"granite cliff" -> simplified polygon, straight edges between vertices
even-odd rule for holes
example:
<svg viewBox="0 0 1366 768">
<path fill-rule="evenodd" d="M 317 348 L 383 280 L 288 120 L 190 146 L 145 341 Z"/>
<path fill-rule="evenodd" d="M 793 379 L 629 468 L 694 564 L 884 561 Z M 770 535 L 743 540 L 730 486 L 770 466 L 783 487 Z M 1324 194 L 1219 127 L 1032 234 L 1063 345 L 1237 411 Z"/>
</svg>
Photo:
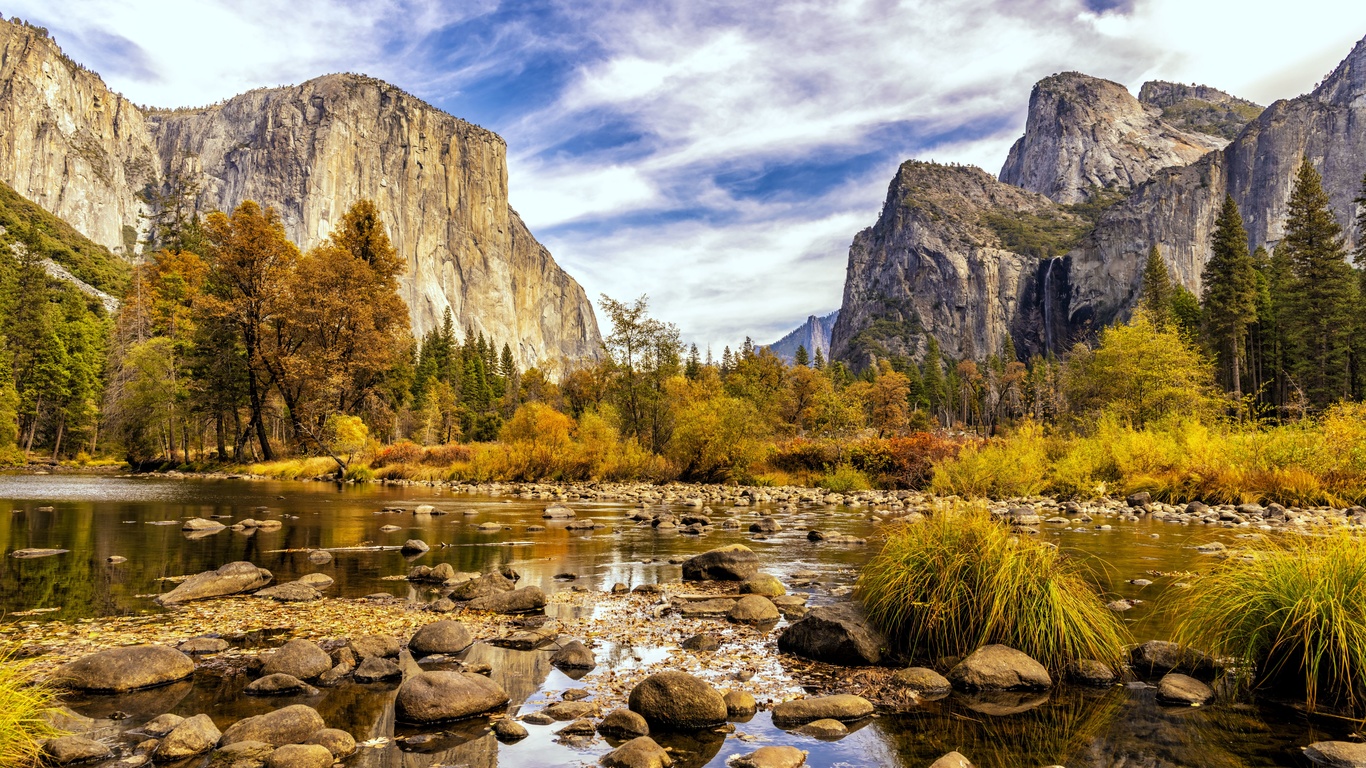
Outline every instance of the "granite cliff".
<svg viewBox="0 0 1366 768">
<path fill-rule="evenodd" d="M 248 198 L 279 210 L 290 237 L 306 249 L 319 242 L 354 201 L 368 197 L 378 204 L 391 238 L 408 265 L 400 283 L 416 335 L 438 326 L 448 307 L 461 334 L 468 327 L 512 348 L 521 365 L 557 370 L 562 361 L 597 356 L 601 342 L 591 303 L 578 283 L 560 268 L 508 204 L 506 146 L 498 135 L 453 117 L 387 83 L 359 75 L 328 75 L 296 86 L 255 90 L 205 109 L 143 110 L 108 89 L 99 77 L 68 60 L 43 30 L 11 20 L 0 25 L 0 179 L 103 245 L 130 256 L 146 224 L 147 200 L 176 178 L 196 187 L 198 210 L 229 210 Z"/>
<path fill-rule="evenodd" d="M 812 360 L 819 349 L 823 357 L 829 357 L 832 330 L 839 314 L 838 310 L 825 316 L 810 315 L 803 324 L 785 335 L 777 341 L 764 346 L 776 355 L 789 363 L 793 362 L 798 348 L 803 346 Z"/>
</svg>

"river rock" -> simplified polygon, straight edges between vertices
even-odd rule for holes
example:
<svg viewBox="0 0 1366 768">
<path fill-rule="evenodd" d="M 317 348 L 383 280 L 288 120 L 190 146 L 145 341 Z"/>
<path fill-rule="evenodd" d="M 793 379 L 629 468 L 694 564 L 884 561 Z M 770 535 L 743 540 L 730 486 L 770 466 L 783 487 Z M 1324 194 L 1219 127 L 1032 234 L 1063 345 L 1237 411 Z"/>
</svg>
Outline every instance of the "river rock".
<svg viewBox="0 0 1366 768">
<path fill-rule="evenodd" d="M 264 768 L 266 758 L 274 751 L 275 747 L 267 743 L 256 741 L 242 741 L 227 745 L 220 745 L 219 749 L 212 753 L 208 762 L 209 768 Z"/>
<path fill-rule="evenodd" d="M 772 716 L 774 724 L 781 728 L 789 728 L 822 719 L 832 719 L 842 721 L 853 721 L 870 716 L 873 712 L 873 705 L 867 700 L 858 696 L 845 694 L 813 697 L 783 702 L 773 707 Z"/>
<path fill-rule="evenodd" d="M 112 757 L 111 747 L 101 742 L 80 736 L 70 735 L 51 739 L 45 742 L 43 748 L 44 755 L 50 763 L 61 766 L 98 761 Z"/>
<path fill-rule="evenodd" d="M 805 765 L 805 759 L 808 753 L 804 751 L 791 746 L 765 746 L 745 755 L 734 758 L 729 764 L 733 768 L 798 768 Z"/>
<path fill-rule="evenodd" d="M 1312 742 L 1305 750 L 1304 755 L 1315 764 L 1334 768 L 1366 768 L 1366 743 L 1339 741 Z"/>
<path fill-rule="evenodd" d="M 596 705 L 585 701 L 560 701 L 547 706 L 541 710 L 544 714 L 556 721 L 562 722 L 580 719 L 594 713 L 597 709 Z"/>
<path fill-rule="evenodd" d="M 932 669 L 921 667 L 912 667 L 896 671 L 892 676 L 892 681 L 901 686 L 915 692 L 932 695 L 950 692 L 951 686 L 949 680 Z"/>
<path fill-rule="evenodd" d="M 323 565 L 332 562 L 334 556 L 330 552 L 323 550 L 314 550 L 308 554 L 308 559 L 311 564 L 318 565 Z"/>
<path fill-rule="evenodd" d="M 577 640 L 571 640 L 555 652 L 550 659 L 551 665 L 561 669 L 581 669 L 590 670 L 596 667 L 596 660 L 591 650 L 581 642 Z"/>
<path fill-rule="evenodd" d="M 395 637 L 384 635 L 368 635 L 350 639 L 347 644 L 357 658 L 362 659 L 373 657 L 393 658 L 398 656 L 402 649 L 399 640 Z"/>
<path fill-rule="evenodd" d="M 770 516 L 766 516 L 753 523 L 749 527 L 749 531 L 753 533 L 774 533 L 781 532 L 782 526 L 777 520 Z"/>
<path fill-rule="evenodd" d="M 954 751 L 942 756 L 929 766 L 929 768 L 974 768 L 973 764 L 965 757 L 958 752 Z"/>
<path fill-rule="evenodd" d="M 750 578 L 757 573 L 759 562 L 757 555 L 745 545 L 735 544 L 711 550 L 690 558 L 682 564 L 682 574 L 685 581 L 723 580 L 740 581 Z"/>
<path fill-rule="evenodd" d="M 985 690 L 1036 690 L 1050 688 L 1053 682 L 1046 669 L 1035 660 L 1023 653 L 1010 647 L 998 644 L 985 646 L 976 650 L 951 670 L 947 677 L 955 688 L 968 691 Z"/>
<path fill-rule="evenodd" d="M 802 726 L 796 730 L 797 733 L 824 741 L 836 741 L 848 735 L 848 729 L 842 722 L 832 719 L 821 719 Z"/>
<path fill-rule="evenodd" d="M 192 534 L 206 535 L 224 530 L 227 526 L 217 521 L 200 518 L 190 518 L 183 523 L 181 531 Z"/>
<path fill-rule="evenodd" d="M 217 653 L 227 650 L 231 645 L 222 638 L 203 636 L 186 640 L 178 645 L 176 649 L 183 653 L 195 655 Z"/>
<path fill-rule="evenodd" d="M 305 743 L 322 746 L 330 751 L 335 761 L 348 757 L 356 752 L 357 746 L 354 738 L 347 731 L 331 728 L 325 728 L 312 735 Z"/>
<path fill-rule="evenodd" d="M 727 708 L 727 718 L 734 720 L 752 717 L 757 711 L 757 703 L 752 695 L 744 691 L 730 690 L 724 694 L 723 699 Z"/>
<path fill-rule="evenodd" d="M 195 665 L 190 657 L 173 648 L 160 645 L 139 645 L 108 649 L 79 658 L 60 667 L 54 676 L 54 680 L 74 689 L 105 693 L 118 693 L 163 685 L 188 678 L 194 673 Z"/>
<path fill-rule="evenodd" d="M 333 664 L 330 656 L 315 643 L 302 639 L 294 639 L 278 649 L 267 658 L 262 668 L 263 673 L 267 675 L 281 673 L 293 676 L 301 680 L 310 680 L 318 677 L 332 668 Z"/>
<path fill-rule="evenodd" d="M 398 690 L 394 705 L 396 718 L 401 721 L 422 724 L 459 720 L 488 712 L 506 705 L 510 698 L 501 686 L 484 676 L 461 672 L 437 671 L 419 673 L 403 681 Z"/>
<path fill-rule="evenodd" d="M 450 597 L 456 600 L 472 600 L 490 595 L 512 591 L 516 588 L 514 581 L 495 571 L 490 571 L 477 578 L 466 581 L 460 584 L 451 592 Z"/>
<path fill-rule="evenodd" d="M 155 754 L 157 761 L 172 761 L 209 752 L 216 746 L 222 734 L 207 714 L 199 714 L 184 720 L 159 741 Z"/>
<path fill-rule="evenodd" d="M 543 609 L 546 603 L 545 593 L 538 587 L 530 586 L 508 592 L 501 592 L 482 596 L 471 600 L 467 606 L 469 610 L 506 614 L 524 613 Z"/>
<path fill-rule="evenodd" d="M 542 514 L 542 518 L 547 519 L 568 519 L 576 517 L 575 511 L 566 505 L 556 504 L 546 508 Z"/>
<path fill-rule="evenodd" d="M 628 739 L 649 735 L 649 727 L 647 722 L 641 715 L 626 708 L 619 708 L 612 711 L 599 722 L 596 728 L 598 732 L 605 736 L 620 739 Z"/>
<path fill-rule="evenodd" d="M 260 568 L 249 562 L 239 561 L 224 565 L 216 570 L 203 572 L 192 576 L 167 593 L 160 595 L 155 599 L 159 604 L 168 605 L 196 600 L 227 596 L 257 590 L 267 585 L 273 577 L 270 571 Z"/>
<path fill-rule="evenodd" d="M 291 744 L 282 746 L 273 751 L 266 759 L 264 768 L 331 768 L 334 761 L 332 753 L 324 746 L 312 744 Z"/>
<path fill-rule="evenodd" d="M 393 661 L 383 657 L 371 656 L 362 660 L 353 673 L 354 678 L 359 682 L 370 683 L 400 677 L 402 673 L 398 665 Z"/>
<path fill-rule="evenodd" d="M 664 749 L 648 736 L 641 736 L 630 740 L 600 758 L 600 764 L 606 768 L 668 768 L 673 765 L 673 760 Z"/>
<path fill-rule="evenodd" d="M 504 743 L 511 743 L 519 741 L 527 737 L 529 734 L 528 730 L 521 724 L 511 719 L 504 718 L 499 720 L 493 724 L 492 729 L 498 741 Z"/>
<path fill-rule="evenodd" d="M 748 594 L 761 595 L 769 598 L 786 595 L 786 588 L 777 578 L 769 574 L 759 573 L 741 582 L 739 590 L 740 594 Z"/>
<path fill-rule="evenodd" d="M 70 550 L 55 548 L 27 548 L 13 551 L 10 556 L 19 559 L 32 559 L 68 553 Z"/>
<path fill-rule="evenodd" d="M 330 587 L 336 582 L 333 578 L 325 574 L 319 573 L 311 573 L 300 577 L 296 582 L 317 590 L 322 590 Z"/>
<path fill-rule="evenodd" d="M 1138 674 L 1146 676 L 1159 676 L 1175 670 L 1200 678 L 1210 679 L 1216 671 L 1213 662 L 1206 654 L 1185 648 L 1179 644 L 1167 641 L 1151 640 L 1134 647 L 1130 652 L 1130 664 Z"/>
<path fill-rule="evenodd" d="M 640 714 L 653 727 L 661 727 L 667 730 L 696 730 L 718 726 L 726 722 L 727 708 L 723 697 L 705 681 L 683 672 L 667 671 L 649 676 L 636 685 L 630 693 L 628 703 L 630 710 Z"/>
<path fill-rule="evenodd" d="M 400 550 L 402 554 L 411 556 L 426 553 L 431 548 L 425 542 L 419 539 L 408 539 L 402 546 Z"/>
<path fill-rule="evenodd" d="M 253 681 L 245 687 L 245 693 L 253 695 L 278 695 L 295 693 L 306 689 L 307 685 L 293 675 L 282 673 L 271 673 Z"/>
<path fill-rule="evenodd" d="M 262 589 L 254 593 L 255 597 L 266 599 L 273 599 L 280 602 L 311 602 L 321 599 L 322 595 L 315 589 L 298 581 L 294 581 Z"/>
<path fill-rule="evenodd" d="M 753 624 L 762 624 L 777 621 L 780 617 L 780 613 L 774 604 L 766 597 L 750 594 L 740 598 L 729 611 L 727 615 L 730 620 L 738 623 Z"/>
<path fill-rule="evenodd" d="M 224 731 L 219 741 L 219 748 L 241 742 L 262 742 L 277 747 L 284 745 L 302 743 L 327 726 L 316 710 L 305 705 L 295 704 L 268 713 L 239 720 Z"/>
<path fill-rule="evenodd" d="M 409 640 L 408 647 L 413 656 L 424 656 L 436 654 L 454 654 L 462 652 L 473 644 L 474 638 L 463 624 L 455 620 L 442 620 L 422 626 Z"/>
<path fill-rule="evenodd" d="M 1214 692 L 1209 686 L 1191 677 L 1178 673 L 1167 673 L 1159 682 L 1157 694 L 1158 701 L 1166 704 L 1189 705 L 1197 705 L 1206 703 L 1213 698 Z"/>
<path fill-rule="evenodd" d="M 1110 666 L 1099 661 L 1090 659 L 1082 659 L 1074 663 L 1070 670 L 1070 675 L 1073 681 L 1080 684 L 1095 687 L 1104 687 L 1113 684 L 1116 680 L 1116 674 Z"/>
<path fill-rule="evenodd" d="M 165 713 L 154 718 L 143 725 L 140 730 L 144 733 L 156 739 L 160 739 L 170 733 L 176 726 L 185 721 L 184 717 L 170 713 Z"/>
<path fill-rule="evenodd" d="M 869 666 L 879 664 L 883 659 L 887 645 L 886 638 L 870 624 L 861 610 L 851 603 L 842 603 L 809 609 L 806 616 L 787 627 L 779 638 L 778 647 L 780 651 L 827 663 L 850 666 Z"/>
<path fill-rule="evenodd" d="M 705 633 L 700 633 L 694 635 L 683 641 L 681 648 L 696 652 L 713 652 L 719 649 L 720 643 L 718 639 L 713 635 Z"/>
</svg>

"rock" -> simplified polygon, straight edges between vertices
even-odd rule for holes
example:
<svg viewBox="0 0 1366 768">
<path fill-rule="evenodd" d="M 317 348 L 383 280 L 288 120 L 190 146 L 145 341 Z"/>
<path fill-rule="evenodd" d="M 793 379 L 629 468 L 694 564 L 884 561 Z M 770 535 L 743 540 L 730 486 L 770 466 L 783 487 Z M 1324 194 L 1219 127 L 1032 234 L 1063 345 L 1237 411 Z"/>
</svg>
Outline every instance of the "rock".
<svg viewBox="0 0 1366 768">
<path fill-rule="evenodd" d="M 688 618 L 725 616 L 733 609 L 737 601 L 732 598 L 718 598 L 684 601 L 675 605 L 679 615 Z"/>
<path fill-rule="evenodd" d="M 940 757 L 934 763 L 930 764 L 929 768 L 974 768 L 973 764 L 965 757 L 958 752 L 954 751 Z"/>
<path fill-rule="evenodd" d="M 600 758 L 600 764 L 606 768 L 669 768 L 674 762 L 667 752 L 648 736 L 640 736 L 629 741 Z"/>
<path fill-rule="evenodd" d="M 718 726 L 726 722 L 727 708 L 723 697 L 705 681 L 683 672 L 667 671 L 649 676 L 635 686 L 629 696 L 629 709 L 643 716 L 652 728 L 658 727 L 667 730 L 697 730 Z"/>
<path fill-rule="evenodd" d="M 183 602 L 220 597 L 254 591 L 266 586 L 273 578 L 271 572 L 246 561 L 239 561 L 225 565 L 214 571 L 208 571 L 197 574 L 182 582 L 169 592 L 158 596 L 155 601 L 163 605 L 172 605 Z"/>
<path fill-rule="evenodd" d="M 392 533 L 401 530 L 399 526 L 391 524 L 387 524 L 380 527 L 379 530 L 385 533 Z"/>
<path fill-rule="evenodd" d="M 470 610 L 506 614 L 524 613 L 543 609 L 546 603 L 546 598 L 544 593 L 539 587 L 529 586 L 509 592 L 504 592 L 485 595 L 474 599 L 466 606 Z"/>
<path fill-rule="evenodd" d="M 1149 493 L 1145 492 L 1142 492 L 1129 495 L 1126 500 L 1127 505 L 1131 508 L 1140 508 L 1148 506 L 1151 501 L 1151 497 Z"/>
<path fill-rule="evenodd" d="M 165 713 L 154 718 L 142 726 L 141 731 L 154 738 L 159 739 L 164 737 L 171 732 L 174 728 L 185 720 L 185 718 L 171 713 Z"/>
<path fill-rule="evenodd" d="M 428 605 L 426 609 L 433 612 L 440 613 L 449 613 L 455 611 L 457 606 L 453 601 L 448 598 L 441 598 Z"/>
<path fill-rule="evenodd" d="M 567 721 L 576 720 L 587 716 L 595 712 L 597 708 L 594 704 L 584 701 L 560 701 L 547 706 L 541 710 L 544 714 L 556 721 Z"/>
<path fill-rule="evenodd" d="M 536 725 L 549 725 L 555 722 L 553 718 L 541 712 L 532 712 L 519 718 L 524 722 Z"/>
<path fill-rule="evenodd" d="M 784 702 L 773 707 L 772 716 L 774 724 L 781 728 L 790 728 L 821 719 L 832 719 L 842 721 L 853 721 L 870 716 L 873 712 L 873 705 L 867 700 L 858 696 L 845 694 L 800 699 Z"/>
<path fill-rule="evenodd" d="M 775 577 L 769 574 L 759 573 L 754 576 L 742 581 L 739 590 L 740 594 L 748 594 L 761 595 L 767 597 L 774 597 L 786 595 L 786 587 Z"/>
<path fill-rule="evenodd" d="M 119 693 L 167 684 L 190 677 L 194 673 L 195 665 L 190 657 L 173 648 L 159 645 L 139 645 L 114 648 L 87 655 L 61 666 L 53 676 L 53 681 L 78 690 L 106 693 Z"/>
<path fill-rule="evenodd" d="M 475 526 L 477 531 L 484 533 L 494 533 L 499 532 L 504 528 L 501 524 L 493 522 L 484 522 Z"/>
<path fill-rule="evenodd" d="M 694 635 L 682 642 L 682 648 L 696 652 L 713 652 L 719 649 L 720 645 L 719 641 L 715 636 L 704 633 L 700 633 Z"/>
<path fill-rule="evenodd" d="M 253 681 L 245 687 L 245 693 L 252 695 L 275 695 L 295 693 L 307 688 L 306 684 L 292 675 L 281 673 L 271 673 Z"/>
<path fill-rule="evenodd" d="M 556 504 L 546 508 L 542 514 L 542 518 L 547 519 L 568 519 L 573 518 L 577 515 L 570 507 L 560 504 Z"/>
<path fill-rule="evenodd" d="M 887 642 L 884 636 L 874 629 L 860 609 L 849 602 L 809 609 L 805 617 L 787 627 L 779 637 L 778 646 L 780 651 L 827 663 L 850 666 L 869 666 L 879 664 L 883 659 Z"/>
<path fill-rule="evenodd" d="M 127 558 L 122 556 L 117 555 L 113 555 L 106 558 L 106 563 L 112 565 L 116 565 L 121 564 L 127 562 Z"/>
<path fill-rule="evenodd" d="M 296 582 L 317 590 L 322 590 L 330 587 L 336 582 L 333 578 L 325 574 L 317 573 L 311 573 L 300 577 Z"/>
<path fill-rule="evenodd" d="M 350 733 L 339 729 L 325 728 L 312 735 L 305 743 L 322 746 L 329 750 L 335 761 L 348 757 L 356 752 L 358 746 Z"/>
<path fill-rule="evenodd" d="M 242 741 L 227 745 L 223 745 L 210 756 L 208 765 L 212 768 L 264 768 L 266 758 L 274 751 L 275 747 L 267 743 L 256 741 Z"/>
<path fill-rule="evenodd" d="M 32 559 L 51 556 L 68 553 L 68 549 L 48 548 L 28 548 L 16 550 L 10 553 L 12 557 L 19 559 Z"/>
<path fill-rule="evenodd" d="M 1020 651 L 1001 645 L 988 645 L 976 650 L 952 669 L 946 677 L 955 688 L 968 691 L 985 690 L 1039 690 L 1051 687 L 1052 681 L 1046 669 L 1036 661 Z"/>
<path fill-rule="evenodd" d="M 628 739 L 649 735 L 649 726 L 645 719 L 637 713 L 625 708 L 619 708 L 612 711 L 598 723 L 596 730 L 605 736 L 621 739 Z"/>
<path fill-rule="evenodd" d="M 217 521 L 200 518 L 190 518 L 183 523 L 181 531 L 194 534 L 206 535 L 224 530 L 227 526 Z"/>
<path fill-rule="evenodd" d="M 740 598 L 729 611 L 727 615 L 730 620 L 738 623 L 753 624 L 762 624 L 777 621 L 781 615 L 776 607 L 768 598 L 758 595 L 750 594 Z"/>
<path fill-rule="evenodd" d="M 553 654 L 550 659 L 551 665 L 561 669 L 586 669 L 590 670 L 596 667 L 596 661 L 591 650 L 578 640 L 573 640 L 564 645 Z"/>
<path fill-rule="evenodd" d="M 527 737 L 529 733 L 525 727 L 513 720 L 504 718 L 499 720 L 493 724 L 492 729 L 498 741 L 504 743 L 513 743 L 521 740 Z"/>
<path fill-rule="evenodd" d="M 332 553 L 322 550 L 315 550 L 309 553 L 308 558 L 309 562 L 315 565 L 323 565 L 332 562 L 333 558 Z"/>
<path fill-rule="evenodd" d="M 1366 768 L 1366 743 L 1339 741 L 1325 741 L 1310 744 L 1304 751 L 1304 755 L 1315 764 L 1325 766 L 1329 768 Z"/>
<path fill-rule="evenodd" d="M 350 639 L 347 644 L 356 657 L 360 659 L 375 657 L 393 658 L 398 656 L 402 649 L 399 640 L 395 637 L 384 635 L 368 635 Z"/>
<path fill-rule="evenodd" d="M 402 554 L 411 556 L 426 553 L 430 548 L 425 542 L 419 539 L 408 539 L 402 546 L 400 550 Z"/>
<path fill-rule="evenodd" d="M 167 735 L 161 738 L 155 752 L 157 761 L 172 761 L 209 752 L 216 746 L 222 734 L 207 714 L 199 714 L 184 720 L 173 728 Z"/>
<path fill-rule="evenodd" d="M 1084 685 L 1096 687 L 1104 687 L 1113 684 L 1117 678 L 1113 668 L 1099 661 L 1088 659 L 1082 659 L 1074 663 L 1070 670 L 1070 676 L 1074 682 Z"/>
<path fill-rule="evenodd" d="M 723 700 L 726 705 L 728 719 L 734 720 L 752 717 L 757 711 L 757 703 L 752 695 L 744 691 L 730 690 L 723 695 Z"/>
<path fill-rule="evenodd" d="M 806 752 L 790 746 L 764 746 L 748 754 L 735 757 L 729 764 L 733 768 L 798 768 L 805 764 Z"/>
<path fill-rule="evenodd" d="M 690 558 L 682 564 L 682 574 L 685 581 L 719 580 L 742 581 L 751 577 L 757 573 L 759 561 L 757 555 L 745 545 L 736 544 L 715 549 Z"/>
<path fill-rule="evenodd" d="M 371 656 L 363 659 L 352 674 L 358 682 L 369 683 L 401 677 L 402 673 L 400 668 L 394 661 L 378 656 Z"/>
<path fill-rule="evenodd" d="M 760 519 L 749 526 L 749 531 L 753 533 L 761 533 L 768 534 L 781 532 L 782 527 L 780 523 L 772 517 L 761 517 Z"/>
<path fill-rule="evenodd" d="M 488 642 L 495 646 L 521 650 L 532 650 L 543 646 L 555 640 L 559 635 L 560 624 L 552 620 L 545 623 L 493 639 Z M 573 669 L 565 667 L 566 672 Z"/>
<path fill-rule="evenodd" d="M 1174 642 L 1152 640 L 1134 647 L 1130 652 L 1130 664 L 1138 674 L 1146 676 L 1158 676 L 1173 671 L 1180 671 L 1196 677 L 1209 678 L 1215 673 L 1213 661 L 1206 655 L 1200 652 L 1187 649 Z"/>
<path fill-rule="evenodd" d="M 231 646 L 228 642 L 220 638 L 201 636 L 184 641 L 177 646 L 177 650 L 187 654 L 195 655 L 217 653 L 227 650 Z"/>
<path fill-rule="evenodd" d="M 331 768 L 334 761 L 332 753 L 324 746 L 313 744 L 292 744 L 279 747 L 266 758 L 265 768 Z"/>
<path fill-rule="evenodd" d="M 806 615 L 808 610 L 806 605 L 807 595 L 780 595 L 770 599 L 784 617 L 793 620 L 802 618 Z"/>
<path fill-rule="evenodd" d="M 408 647 L 415 657 L 437 654 L 458 654 L 473 645 L 474 639 L 466 627 L 457 620 L 443 620 L 424 625 L 409 640 Z"/>
<path fill-rule="evenodd" d="M 61 766 L 92 762 L 112 757 L 112 750 L 104 743 L 80 736 L 69 735 L 47 740 L 43 746 L 43 753 L 49 762 Z"/>
<path fill-rule="evenodd" d="M 272 587 L 268 587 L 255 592 L 254 597 L 272 599 L 282 602 L 309 602 L 321 599 L 322 595 L 316 589 L 296 581 L 282 584 Z"/>
<path fill-rule="evenodd" d="M 849 733 L 848 728 L 838 720 L 830 719 L 821 719 L 802 726 L 795 732 L 824 741 L 833 741 L 841 739 Z"/>
<path fill-rule="evenodd" d="M 290 641 L 267 657 L 261 671 L 267 675 L 279 673 L 287 674 L 302 680 L 310 680 L 318 677 L 332 668 L 333 664 L 331 657 L 316 644 L 303 638 Z"/>
<path fill-rule="evenodd" d="M 947 693 L 951 688 L 950 681 L 932 669 L 921 667 L 912 667 L 896 671 L 892 676 L 892 681 L 899 685 L 918 693 L 933 694 Z"/>
<path fill-rule="evenodd" d="M 1158 685 L 1157 698 L 1159 702 L 1169 704 L 1197 705 L 1206 703 L 1213 698 L 1214 692 L 1209 686 L 1191 677 L 1173 672 L 1163 676 Z"/>
<path fill-rule="evenodd" d="M 224 731 L 219 741 L 219 748 L 241 742 L 262 742 L 277 747 L 284 745 L 302 743 L 327 726 L 316 710 L 305 705 L 295 704 L 268 713 L 239 720 Z"/>
<path fill-rule="evenodd" d="M 423 724 L 458 720 L 486 713 L 506 705 L 509 700 L 508 694 L 496 683 L 484 676 L 469 673 L 436 671 L 419 673 L 404 680 L 398 690 L 394 705 L 396 718 L 403 722 Z"/>
</svg>

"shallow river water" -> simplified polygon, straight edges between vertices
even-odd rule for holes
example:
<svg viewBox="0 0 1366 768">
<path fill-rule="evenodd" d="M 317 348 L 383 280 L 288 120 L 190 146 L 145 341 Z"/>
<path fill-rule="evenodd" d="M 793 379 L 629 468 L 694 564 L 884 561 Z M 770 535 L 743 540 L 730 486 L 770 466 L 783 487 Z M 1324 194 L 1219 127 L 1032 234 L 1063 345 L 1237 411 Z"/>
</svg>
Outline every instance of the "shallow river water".
<svg viewBox="0 0 1366 768">
<path fill-rule="evenodd" d="M 317 571 L 336 579 L 328 597 L 358 597 L 384 591 L 420 603 L 438 595 L 393 578 L 417 564 L 451 563 L 458 572 L 506 564 L 546 591 L 677 581 L 682 571 L 668 559 L 740 541 L 758 552 L 766 570 L 784 581 L 797 570 L 815 570 L 822 575 L 809 590 L 811 605 L 832 601 L 852 583 L 858 567 L 878 545 L 868 509 L 802 507 L 781 517 L 785 532 L 761 541 L 742 531 L 715 530 L 700 537 L 636 526 L 623 518 L 631 504 L 571 501 L 578 514 L 606 524 L 594 531 L 571 531 L 551 522 L 543 532 L 526 532 L 526 525 L 539 524 L 548 501 L 463 494 L 422 487 L 64 475 L 3 475 L 0 483 L 0 549 L 59 548 L 69 553 L 35 559 L 0 559 L 0 608 L 6 622 L 66 621 L 161 612 L 150 597 L 175 585 L 165 580 L 245 559 L 272 571 L 278 584 Z M 1096 691 L 1061 686 L 1004 714 L 957 695 L 922 705 L 908 714 L 872 718 L 835 743 L 778 731 L 763 711 L 728 737 L 657 739 L 676 750 L 676 766 L 719 766 L 763 743 L 792 744 L 809 751 L 808 766 L 924 766 L 955 748 L 984 768 L 1019 766 L 1304 766 L 1303 745 L 1353 733 L 1352 723 L 1307 718 L 1291 707 L 1266 702 L 1177 709 L 1156 705 L 1151 687 L 1131 685 Z M 111 736 L 164 712 L 210 715 L 223 727 L 239 718 L 295 703 L 310 704 L 334 727 L 346 729 L 367 746 L 346 765 L 394 768 L 591 765 L 613 745 L 600 738 L 580 747 L 559 744 L 553 726 L 530 726 L 527 740 L 500 746 L 482 719 L 422 734 L 393 724 L 393 684 L 344 684 L 309 695 L 263 699 L 242 695 L 245 678 L 199 675 L 191 681 L 126 696 L 70 698 L 69 705 Z M 1162 607 L 1163 589 L 1175 578 L 1155 575 L 1198 570 L 1210 562 L 1193 547 L 1211 540 L 1235 541 L 1236 529 L 1097 519 L 1089 525 L 1045 526 L 1041 534 L 1071 552 L 1089 557 L 1113 595 L 1143 601 L 1123 616 L 1137 640 L 1166 639 L 1173 618 Z M 464 660 L 488 662 L 512 698 L 512 714 L 535 711 L 578 682 L 549 666 L 549 651 L 512 651 L 476 643 Z M 196 540 L 181 533 L 179 522 L 189 517 L 280 519 L 283 528 L 246 535 L 228 530 Z M 608 675 L 672 649 L 610 646 L 595 648 L 600 664 L 590 675 Z M 410 537 L 425 540 L 433 549 L 417 559 L 395 550 L 339 551 L 327 565 L 312 565 L 303 550 L 401 544 Z M 869 538 L 868 546 L 814 545 L 804 538 L 809 527 Z M 753 516 L 751 509 L 716 509 L 712 519 Z M 415 516 L 410 510 L 425 502 L 449 514 Z M 492 520 L 511 529 L 481 534 L 474 525 Z M 282 638 L 232 638 L 235 643 L 282 643 Z M 573 583 L 553 578 L 564 571 L 579 574 Z M 1128 583 L 1140 577 L 1156 582 L 1144 588 Z M 129 559 L 118 566 L 105 563 L 115 554 Z M 386 523 L 401 528 L 389 534 L 378 531 Z"/>
</svg>

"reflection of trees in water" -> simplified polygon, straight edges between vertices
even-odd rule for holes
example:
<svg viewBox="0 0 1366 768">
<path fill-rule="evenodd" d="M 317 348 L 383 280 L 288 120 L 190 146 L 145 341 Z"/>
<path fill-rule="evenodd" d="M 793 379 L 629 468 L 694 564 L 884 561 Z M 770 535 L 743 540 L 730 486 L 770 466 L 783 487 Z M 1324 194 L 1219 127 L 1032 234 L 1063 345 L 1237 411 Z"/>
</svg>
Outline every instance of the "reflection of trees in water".
<svg viewBox="0 0 1366 768">
<path fill-rule="evenodd" d="M 669 750 L 673 761 L 673 768 L 701 768 L 719 753 L 725 741 L 725 735 L 711 731 L 703 731 L 695 733 L 652 733 L 651 737 L 661 746 Z"/>
</svg>

